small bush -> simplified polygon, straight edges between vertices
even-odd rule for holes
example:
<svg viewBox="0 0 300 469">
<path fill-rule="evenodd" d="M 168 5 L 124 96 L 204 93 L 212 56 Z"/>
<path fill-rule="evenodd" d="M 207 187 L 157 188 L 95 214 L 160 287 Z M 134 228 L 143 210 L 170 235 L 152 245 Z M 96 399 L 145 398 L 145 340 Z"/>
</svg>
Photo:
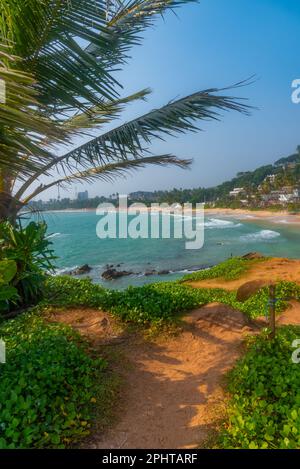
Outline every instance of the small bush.
<svg viewBox="0 0 300 469">
<path fill-rule="evenodd" d="M 263 449 L 272 448 L 291 449 L 300 448 L 300 391 L 299 387 L 300 379 L 300 365 L 292 363 L 292 354 L 294 350 L 291 345 L 295 339 L 300 339 L 300 327 L 287 326 L 279 329 L 275 341 L 270 341 L 263 335 L 255 338 L 250 342 L 248 351 L 229 375 L 229 384 L 228 388 L 232 395 L 229 407 L 229 419 L 220 437 L 219 446 L 223 448 Z"/>
<path fill-rule="evenodd" d="M 171 283 L 161 283 L 157 284 L 147 285 L 138 288 L 130 287 L 123 292 L 119 292 L 119 296 L 115 298 L 115 304 L 111 307 L 110 311 L 114 314 L 118 315 L 121 319 L 141 324 L 154 323 L 165 321 L 169 322 L 173 321 L 179 314 L 194 308 L 199 305 L 199 300 L 195 291 L 191 288 Z"/>
<path fill-rule="evenodd" d="M 39 223 L 31 222 L 25 227 L 20 226 L 18 227 L 14 226 L 8 222 L 2 222 L 0 225 L 0 262 L 14 262 L 17 268 L 6 289 L 6 297 L 4 287 L 0 285 L 5 302 L 0 303 L 0 312 L 5 313 L 17 307 L 26 307 L 36 305 L 41 298 L 43 285 L 45 280 L 45 272 L 48 270 L 53 270 L 53 262 L 55 258 L 51 247 L 51 243 L 46 236 L 47 227 L 45 223 Z M 9 293 L 8 287 L 15 289 L 17 294 L 12 297 Z"/>
<path fill-rule="evenodd" d="M 16 304 L 19 299 L 18 291 L 11 283 L 15 276 L 17 272 L 17 265 L 15 261 L 6 259 L 2 259 L 0 262 L 0 314 L 8 311 L 11 304 Z"/>
<path fill-rule="evenodd" d="M 106 289 L 96 284 L 92 283 L 91 279 L 87 278 L 83 279 L 78 279 L 67 276 L 58 276 L 54 277 L 48 277 L 44 289 L 44 302 L 53 306 L 66 307 L 76 306 L 97 307 L 105 309 L 109 308 L 114 303 L 114 299 L 117 295 L 115 291 Z"/>
<path fill-rule="evenodd" d="M 94 360 L 87 355 L 85 345 L 77 334 L 67 326 L 55 324 L 46 324 L 41 317 L 33 313 L 28 313 L 15 320 L 3 323 L 0 327 L 0 337 L 5 341 L 7 350 L 6 357 L 6 364 L 0 364 L 0 449 L 7 448 L 62 448 L 76 441 L 88 433 L 97 398 L 100 399 L 99 390 L 105 381 L 105 362 L 101 359 Z"/>
</svg>

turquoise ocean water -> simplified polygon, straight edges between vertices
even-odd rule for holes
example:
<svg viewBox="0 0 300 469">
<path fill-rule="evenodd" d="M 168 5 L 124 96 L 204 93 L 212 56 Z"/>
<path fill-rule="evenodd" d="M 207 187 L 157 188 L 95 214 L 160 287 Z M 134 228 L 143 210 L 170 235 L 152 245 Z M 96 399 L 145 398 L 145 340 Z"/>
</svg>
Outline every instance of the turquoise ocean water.
<svg viewBox="0 0 300 469">
<path fill-rule="evenodd" d="M 258 251 L 266 255 L 282 257 L 300 258 L 300 226 L 288 224 L 284 218 L 275 223 L 261 220 L 247 216 L 239 219 L 227 216 L 209 215 L 205 216 L 205 238 L 204 247 L 199 250 L 185 250 L 186 239 L 99 239 L 96 234 L 96 225 L 100 218 L 95 212 L 49 212 L 42 215 L 48 225 L 48 236 L 58 257 L 56 264 L 58 273 L 63 273 L 77 266 L 88 263 L 93 269 L 89 275 L 95 282 L 100 283 L 110 288 L 123 288 L 129 285 L 140 285 L 150 282 L 172 280 L 180 277 L 184 272 L 215 264 L 224 260 L 231 256 L 243 255 L 251 251 Z M 134 271 L 134 275 L 111 281 L 105 281 L 100 277 L 107 264 L 119 265 L 118 270 Z M 160 276 L 144 276 L 145 271 L 152 270 L 169 270 L 172 274 Z M 176 218 L 172 218 L 172 223 L 176 223 Z"/>
</svg>

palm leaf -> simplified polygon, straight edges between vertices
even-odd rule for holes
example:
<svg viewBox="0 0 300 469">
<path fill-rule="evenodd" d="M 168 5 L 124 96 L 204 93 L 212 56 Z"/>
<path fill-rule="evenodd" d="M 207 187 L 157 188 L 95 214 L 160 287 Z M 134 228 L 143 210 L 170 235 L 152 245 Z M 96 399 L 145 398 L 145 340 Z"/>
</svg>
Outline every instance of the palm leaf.
<svg viewBox="0 0 300 469">
<path fill-rule="evenodd" d="M 100 128 L 106 124 L 110 123 L 114 119 L 118 118 L 124 110 L 126 105 L 134 102 L 138 100 L 145 100 L 147 96 L 151 93 L 151 89 L 145 89 L 126 97 L 114 100 L 103 102 L 100 107 L 96 106 L 89 108 L 87 112 L 81 112 L 76 114 L 63 122 L 63 128 L 70 138 L 74 133 L 78 138 L 78 135 L 90 135 L 90 131 L 94 129 Z"/>
<path fill-rule="evenodd" d="M 95 57 L 101 59 L 105 56 L 107 61 L 114 66 L 118 63 L 123 63 L 127 58 L 128 50 L 134 45 L 140 44 L 142 38 L 141 33 L 147 28 L 153 26 L 157 16 L 162 16 L 168 10 L 174 10 L 183 4 L 191 3 L 195 3 L 199 0 L 128 0 L 130 1 L 119 2 L 112 8 L 108 11 L 106 29 L 102 37 L 107 40 L 109 53 L 108 54 L 102 44 L 99 45 L 91 42 L 86 50 Z"/>
<path fill-rule="evenodd" d="M 54 144 L 63 140 L 64 134 L 63 130 L 53 122 L 45 117 L 38 109 L 39 105 L 38 100 L 37 93 L 34 87 L 35 81 L 31 75 L 12 67 L 18 64 L 18 59 L 9 53 L 9 49 L 0 44 L 0 79 L 5 82 L 6 94 L 6 98 L 5 103 L 0 104 L 0 169 L 7 170 L 12 174 L 20 171 L 24 178 L 41 167 L 45 161 L 49 161 L 51 154 L 40 145 L 45 134 L 50 136 Z"/>
<path fill-rule="evenodd" d="M 115 163 L 111 163 L 101 166 L 92 168 L 82 171 L 77 172 L 56 180 L 46 185 L 42 184 L 30 195 L 22 202 L 26 205 L 32 198 L 54 186 L 62 186 L 76 182 L 83 181 L 91 183 L 96 180 L 100 180 L 104 182 L 113 182 L 116 177 L 123 177 L 133 171 L 143 168 L 147 165 L 156 165 L 161 166 L 174 165 L 184 169 L 188 168 L 191 164 L 191 160 L 180 159 L 172 155 L 166 154 L 165 155 L 153 156 L 132 160 L 120 161 Z"/>
<path fill-rule="evenodd" d="M 204 90 L 170 103 L 159 109 L 154 110 L 146 114 L 107 132 L 95 138 L 58 158 L 56 162 L 65 164 L 67 163 L 72 164 L 75 162 L 84 165 L 96 164 L 121 159 L 126 159 L 133 156 L 139 159 L 153 139 L 158 138 L 162 140 L 167 136 L 199 130 L 196 124 L 196 120 L 219 120 L 221 111 L 233 110 L 247 114 L 249 111 L 249 107 L 241 102 L 238 98 L 228 97 L 215 94 L 223 90 L 214 89 Z"/>
<path fill-rule="evenodd" d="M 14 53 L 24 58 L 24 69 L 33 73 L 37 80 L 41 101 L 49 106 L 51 111 L 57 113 L 68 110 L 85 110 L 92 105 L 101 105 L 103 99 L 115 99 L 118 94 L 117 82 L 113 75 L 117 64 L 125 60 L 128 48 L 140 41 L 139 33 L 153 22 L 154 17 L 166 10 L 191 0 L 161 0 L 160 2 L 151 0 L 133 0 L 107 14 L 107 2 L 102 0 L 33 0 L 20 2 L 15 0 L 0 0 L 1 13 L 0 20 L 0 34 L 6 42 L 14 43 Z M 86 43 L 93 47 L 95 53 L 91 53 Z"/>
<path fill-rule="evenodd" d="M 47 174 L 54 166 L 60 166 L 60 170 L 65 170 L 73 171 L 78 165 L 88 169 L 94 166 L 125 160 L 142 158 L 152 140 L 156 138 L 163 140 L 164 136 L 199 130 L 195 123 L 199 119 L 206 120 L 219 120 L 219 110 L 233 110 L 245 113 L 249 113 L 249 107 L 235 98 L 217 95 L 218 89 L 209 89 L 189 96 L 170 103 L 163 107 L 122 125 L 99 136 L 63 155 L 49 161 L 24 184 L 15 196 L 19 199 L 35 180 L 43 174 Z M 78 119 L 85 121 L 89 118 L 82 115 Z M 131 97 L 135 100 L 135 94 Z M 241 86 L 241 83 L 234 86 Z"/>
</svg>

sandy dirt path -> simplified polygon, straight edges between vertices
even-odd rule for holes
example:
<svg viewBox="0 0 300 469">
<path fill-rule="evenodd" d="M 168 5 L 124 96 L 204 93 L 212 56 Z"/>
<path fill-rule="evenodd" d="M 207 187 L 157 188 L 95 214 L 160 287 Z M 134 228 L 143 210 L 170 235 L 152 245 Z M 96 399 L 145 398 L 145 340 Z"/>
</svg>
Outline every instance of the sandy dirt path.
<svg viewBox="0 0 300 469">
<path fill-rule="evenodd" d="M 69 323 L 81 333 L 89 338 L 97 351 L 102 355 L 107 346 L 119 357 L 113 366 L 115 372 L 121 376 L 123 382 L 116 407 L 116 423 L 106 432 L 95 432 L 84 446 L 90 448 L 118 449 L 143 448 L 149 449 L 188 448 L 205 447 L 207 440 L 225 415 L 227 397 L 224 390 L 224 374 L 232 368 L 244 349 L 244 340 L 247 335 L 259 332 L 259 326 L 248 321 L 242 313 L 225 305 L 213 303 L 193 311 L 184 318 L 182 331 L 176 336 L 169 336 L 150 341 L 139 335 L 127 333 L 121 328 L 115 327 L 114 320 L 108 315 L 100 311 L 83 309 L 60 311 L 52 315 L 51 320 Z M 266 263 L 259 263 L 247 277 L 258 279 L 274 278 L 274 273 L 299 282 L 300 262 L 275 259 Z M 278 325 L 291 324 L 300 324 L 300 303 L 291 302 L 290 306 L 277 320 Z M 218 279 L 218 287 L 236 288 L 246 280 L 240 279 L 238 281 L 221 283 Z M 213 287 L 214 281 L 196 283 L 199 287 L 206 283 Z"/>
<path fill-rule="evenodd" d="M 120 347 L 128 362 L 126 366 L 121 366 L 118 371 L 122 376 L 126 385 L 122 390 L 118 412 L 121 417 L 114 427 L 103 435 L 95 434 L 87 447 L 112 449 L 121 448 L 198 448 L 209 437 L 225 410 L 225 397 L 222 385 L 224 373 L 232 367 L 243 350 L 243 338 L 252 331 L 243 315 L 229 307 L 217 304 L 212 304 L 192 312 L 185 320 L 183 331 L 178 336 L 153 342 L 145 341 L 127 341 Z"/>
</svg>

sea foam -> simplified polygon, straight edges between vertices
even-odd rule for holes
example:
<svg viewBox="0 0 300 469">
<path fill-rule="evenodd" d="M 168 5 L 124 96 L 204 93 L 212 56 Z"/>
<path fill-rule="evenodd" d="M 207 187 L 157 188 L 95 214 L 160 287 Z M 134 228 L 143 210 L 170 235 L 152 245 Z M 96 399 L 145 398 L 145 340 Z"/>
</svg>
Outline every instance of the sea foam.
<svg viewBox="0 0 300 469">
<path fill-rule="evenodd" d="M 214 229 L 232 228 L 236 228 L 242 226 L 242 224 L 241 223 L 237 223 L 231 222 L 233 221 L 219 219 L 211 218 L 212 219 L 208 219 L 205 223 L 205 227 L 207 228 Z"/>
<path fill-rule="evenodd" d="M 260 241 L 269 240 L 277 238 L 281 236 L 278 232 L 270 230 L 261 230 L 261 231 L 254 233 L 245 235 L 240 238 L 242 241 L 247 242 L 251 242 L 251 241 L 255 242 Z"/>
</svg>

